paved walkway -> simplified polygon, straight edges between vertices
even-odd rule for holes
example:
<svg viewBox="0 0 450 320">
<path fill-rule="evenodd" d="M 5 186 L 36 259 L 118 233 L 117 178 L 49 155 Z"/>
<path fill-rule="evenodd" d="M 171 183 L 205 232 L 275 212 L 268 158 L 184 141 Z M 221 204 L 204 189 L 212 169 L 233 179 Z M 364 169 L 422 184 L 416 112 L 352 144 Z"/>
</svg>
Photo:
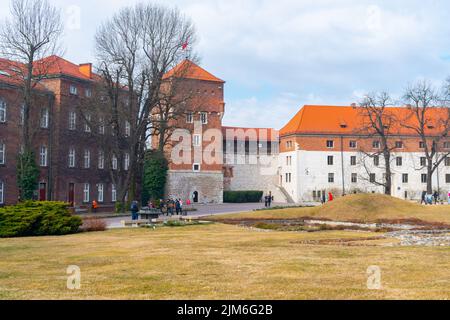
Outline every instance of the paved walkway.
<svg viewBox="0 0 450 320">
<path fill-rule="evenodd" d="M 196 205 L 192 205 L 198 210 L 196 211 L 188 212 L 188 216 L 198 218 L 212 215 L 216 215 L 236 213 L 251 211 L 264 208 L 264 203 L 254 203 L 234 204 L 216 204 Z M 108 228 L 117 228 L 122 227 L 121 221 L 128 219 L 127 217 L 117 217 L 113 218 L 105 218 Z M 287 204 L 275 203 L 271 206 L 276 206 L 278 205 L 283 206 L 287 206 Z"/>
</svg>

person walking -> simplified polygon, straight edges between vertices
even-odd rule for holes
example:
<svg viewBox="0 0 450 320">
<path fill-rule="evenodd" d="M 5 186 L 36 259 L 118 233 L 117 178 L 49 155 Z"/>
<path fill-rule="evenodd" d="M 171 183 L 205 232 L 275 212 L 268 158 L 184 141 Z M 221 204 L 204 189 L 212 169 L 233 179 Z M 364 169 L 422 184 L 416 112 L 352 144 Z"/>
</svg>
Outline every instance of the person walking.
<svg viewBox="0 0 450 320">
<path fill-rule="evenodd" d="M 180 212 L 180 215 L 183 216 L 183 202 L 181 198 L 179 199 L 178 200 Z"/>
<path fill-rule="evenodd" d="M 273 196 L 272 196 L 271 192 L 269 192 L 268 199 L 268 206 L 270 209 L 273 200 Z"/>
<path fill-rule="evenodd" d="M 321 202 L 323 206 L 326 202 L 326 192 L 324 189 L 321 196 Z"/>
<path fill-rule="evenodd" d="M 133 221 L 138 220 L 138 214 L 139 210 L 138 203 L 137 201 L 132 201 L 130 209 L 132 214 L 132 219 Z"/>
<path fill-rule="evenodd" d="M 334 197 L 333 199 L 333 195 L 330 191 L 328 194 L 328 200 L 329 202 L 333 201 Z"/>
<path fill-rule="evenodd" d="M 94 199 L 92 203 L 92 209 L 93 213 L 96 213 L 98 208 L 98 204 L 96 200 Z"/>
<path fill-rule="evenodd" d="M 424 204 L 424 202 L 426 206 L 426 196 L 427 192 L 425 191 L 422 192 L 421 200 L 421 204 Z"/>
<path fill-rule="evenodd" d="M 437 191 L 434 191 L 433 196 L 434 200 L 434 204 L 437 205 L 439 199 L 439 195 Z"/>
<path fill-rule="evenodd" d="M 179 214 L 180 216 L 180 203 L 179 199 L 176 199 L 175 202 L 175 209 L 177 217 Z"/>
</svg>

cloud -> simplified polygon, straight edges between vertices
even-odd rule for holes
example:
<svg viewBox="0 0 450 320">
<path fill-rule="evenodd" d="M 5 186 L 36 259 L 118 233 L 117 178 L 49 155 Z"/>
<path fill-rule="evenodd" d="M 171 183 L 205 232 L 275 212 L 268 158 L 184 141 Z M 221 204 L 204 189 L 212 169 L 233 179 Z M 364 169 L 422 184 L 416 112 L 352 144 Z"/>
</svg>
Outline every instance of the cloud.
<svg viewBox="0 0 450 320">
<path fill-rule="evenodd" d="M 225 124 L 230 125 L 261 126 L 281 127 L 297 112 L 301 105 L 309 103 L 336 104 L 349 104 L 354 102 L 366 92 L 383 90 L 399 96 L 408 83 L 420 78 L 438 81 L 445 79 L 450 72 L 450 44 L 447 40 L 450 33 L 450 3 L 444 0 L 439 1 L 399 0 L 395 1 L 379 0 L 245 0 L 178 0 L 169 2 L 171 6 L 177 6 L 195 22 L 198 32 L 197 49 L 202 58 L 202 66 L 226 81 L 226 108 Z M 67 58 L 79 63 L 94 60 L 93 38 L 98 25 L 123 6 L 139 2 L 132 0 L 94 1 L 80 0 L 75 3 L 80 8 L 80 27 L 66 31 Z M 74 4 L 73 0 L 51 0 L 64 10 L 67 21 L 71 16 L 67 12 Z M 0 4 L 0 17 L 6 7 L 3 0 Z M 166 0 L 156 0 L 167 5 Z"/>
</svg>

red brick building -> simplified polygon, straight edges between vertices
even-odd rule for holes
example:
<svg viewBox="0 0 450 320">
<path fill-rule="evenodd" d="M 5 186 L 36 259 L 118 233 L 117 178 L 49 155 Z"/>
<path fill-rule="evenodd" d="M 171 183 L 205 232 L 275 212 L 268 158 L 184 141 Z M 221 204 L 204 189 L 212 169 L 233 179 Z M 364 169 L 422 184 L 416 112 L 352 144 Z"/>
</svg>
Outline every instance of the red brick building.
<svg viewBox="0 0 450 320">
<path fill-rule="evenodd" d="M 33 142 L 37 163 L 40 167 L 41 171 L 36 198 L 43 200 L 52 200 L 67 201 L 77 206 L 86 206 L 95 200 L 104 205 L 112 205 L 116 200 L 116 190 L 110 181 L 109 166 L 117 165 L 106 160 L 102 149 L 97 143 L 93 130 L 101 130 L 103 134 L 109 134 L 108 128 L 92 128 L 87 122 L 81 112 L 79 106 L 83 99 L 89 99 L 92 95 L 93 83 L 99 78 L 92 71 L 92 64 L 75 64 L 56 56 L 51 56 L 38 63 L 45 63 L 50 66 L 44 79 L 40 81 L 34 92 L 34 112 L 30 117 L 34 135 Z M 12 68 L 17 65 L 5 60 L 0 60 L 0 205 L 16 203 L 19 195 L 16 182 L 16 157 L 20 150 L 22 94 L 18 82 L 14 80 Z"/>
</svg>

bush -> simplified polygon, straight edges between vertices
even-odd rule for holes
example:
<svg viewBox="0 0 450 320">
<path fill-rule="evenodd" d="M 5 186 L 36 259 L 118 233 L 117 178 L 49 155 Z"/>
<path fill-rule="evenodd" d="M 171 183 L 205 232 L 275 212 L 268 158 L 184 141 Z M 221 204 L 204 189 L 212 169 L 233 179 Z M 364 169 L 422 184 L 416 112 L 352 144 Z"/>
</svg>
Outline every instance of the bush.
<svg viewBox="0 0 450 320">
<path fill-rule="evenodd" d="M 107 226 L 106 222 L 104 219 L 100 219 L 95 217 L 84 218 L 83 221 L 82 230 L 86 232 L 105 231 Z"/>
<path fill-rule="evenodd" d="M 41 202 L 27 201 L 14 206 L 8 206 L 0 209 L 0 237 L 42 236 L 47 235 L 62 235 L 76 233 L 82 223 L 81 218 L 70 214 L 68 208 L 68 204 L 60 202 Z"/>
<path fill-rule="evenodd" d="M 224 202 L 227 203 L 253 203 L 260 202 L 262 198 L 263 194 L 263 191 L 224 191 Z"/>
</svg>

